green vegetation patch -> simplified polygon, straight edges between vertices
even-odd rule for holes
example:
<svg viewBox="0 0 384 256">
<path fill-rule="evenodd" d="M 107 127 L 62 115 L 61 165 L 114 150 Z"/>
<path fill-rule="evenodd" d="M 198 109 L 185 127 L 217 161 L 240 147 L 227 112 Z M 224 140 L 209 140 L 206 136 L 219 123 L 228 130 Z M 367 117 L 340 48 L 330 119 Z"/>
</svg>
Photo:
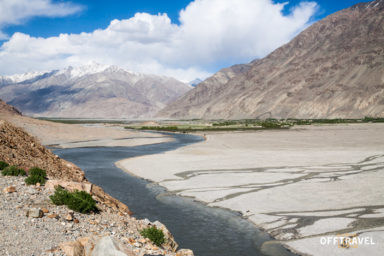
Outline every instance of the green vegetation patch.
<svg viewBox="0 0 384 256">
<path fill-rule="evenodd" d="M 22 169 L 17 167 L 18 166 L 9 166 L 5 168 L 2 171 L 2 175 L 5 176 L 26 176 L 26 174 L 25 170 Z"/>
<path fill-rule="evenodd" d="M 34 167 L 30 169 L 28 173 L 29 175 L 25 180 L 26 184 L 31 185 L 35 185 L 38 183 L 42 184 L 41 185 L 45 184 L 47 176 L 46 171 L 36 167 Z"/>
<path fill-rule="evenodd" d="M 141 235 L 146 238 L 150 239 L 155 245 L 160 246 L 165 243 L 165 237 L 163 232 L 161 229 L 157 229 L 156 226 L 152 226 L 147 228 L 146 228 L 141 231 L 140 232 Z"/>
<path fill-rule="evenodd" d="M 4 170 L 5 168 L 9 166 L 9 164 L 3 161 L 0 161 L 0 170 Z"/>
<path fill-rule="evenodd" d="M 51 201 L 56 205 L 66 205 L 70 209 L 78 212 L 83 213 L 97 212 L 96 202 L 89 193 L 88 193 L 84 191 L 78 191 L 70 192 L 66 190 L 61 187 L 56 187 L 56 189 L 54 195 L 50 196 Z"/>
</svg>

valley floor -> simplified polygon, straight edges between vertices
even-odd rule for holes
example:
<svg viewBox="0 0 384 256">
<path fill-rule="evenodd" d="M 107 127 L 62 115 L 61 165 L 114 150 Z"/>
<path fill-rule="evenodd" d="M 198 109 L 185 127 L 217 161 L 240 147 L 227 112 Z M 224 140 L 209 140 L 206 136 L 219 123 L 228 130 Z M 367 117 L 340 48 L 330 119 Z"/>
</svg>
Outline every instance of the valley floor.
<svg viewBox="0 0 384 256">
<path fill-rule="evenodd" d="M 131 130 L 127 130 L 120 126 L 116 125 L 105 125 L 101 124 L 97 125 L 84 125 L 66 124 L 40 120 L 22 116 L 5 114 L 0 111 L 0 119 L 8 121 L 14 125 L 24 129 L 26 132 L 39 139 L 41 143 L 47 146 L 52 146 L 64 148 L 87 147 L 95 147 L 99 146 L 106 147 L 111 147 L 120 146 L 125 147 L 167 142 L 171 138 L 159 134 L 147 133 Z"/>
<path fill-rule="evenodd" d="M 253 132 L 210 133 L 206 135 L 207 141 L 161 154 L 145 156 L 119 161 L 117 165 L 127 171 L 136 175 L 156 182 L 179 195 L 193 197 L 210 205 L 227 208 L 241 212 L 258 226 L 264 229 L 285 245 L 300 254 L 317 255 L 383 255 L 384 246 L 384 124 L 351 124 L 349 125 L 328 125 L 296 127 L 289 130 L 268 130 Z M 348 244 L 342 249 L 337 242 L 341 235 L 346 233 L 367 239 L 355 249 L 355 244 Z"/>
</svg>

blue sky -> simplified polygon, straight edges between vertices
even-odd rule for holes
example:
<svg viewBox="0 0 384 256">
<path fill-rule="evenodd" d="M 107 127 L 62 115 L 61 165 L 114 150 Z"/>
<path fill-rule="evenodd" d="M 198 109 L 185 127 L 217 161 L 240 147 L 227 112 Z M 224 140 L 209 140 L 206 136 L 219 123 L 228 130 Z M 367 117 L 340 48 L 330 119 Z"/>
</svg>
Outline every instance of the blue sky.
<svg viewBox="0 0 384 256">
<path fill-rule="evenodd" d="M 125 19 L 133 16 L 138 12 L 146 12 L 152 14 L 163 13 L 167 13 L 173 23 L 179 24 L 179 14 L 180 10 L 186 7 L 193 0 L 112 0 L 108 1 L 102 0 L 72 0 L 71 2 L 81 5 L 84 9 L 80 12 L 66 17 L 57 18 L 35 17 L 27 22 L 20 25 L 10 26 L 5 29 L 6 34 L 12 34 L 15 32 L 22 32 L 34 36 L 40 36 L 45 37 L 57 35 L 61 33 L 73 33 L 90 32 L 98 28 L 106 28 L 112 19 Z M 318 20 L 328 15 L 340 10 L 351 6 L 365 0 L 318 0 L 319 9 L 313 20 Z M 278 0 L 273 2 L 281 3 L 288 2 L 284 9 L 284 13 L 289 12 L 289 9 L 301 2 L 297 0 L 285 1 L 287 0 Z"/>
<path fill-rule="evenodd" d="M 20 0 L 16 8 L 13 0 L 1 0 L 0 11 L 4 13 L 0 19 L 0 68 L 4 75 L 29 71 L 61 68 L 67 65 L 82 65 L 93 61 L 119 65 L 135 71 L 170 75 L 182 80 L 187 80 L 196 77 L 204 78 L 221 68 L 238 63 L 244 63 L 264 56 L 279 46 L 287 42 L 312 23 L 330 14 L 360 2 L 356 0 L 333 1 L 329 0 L 308 1 L 260 0 L 114 0 L 107 1 L 95 0 Z"/>
</svg>

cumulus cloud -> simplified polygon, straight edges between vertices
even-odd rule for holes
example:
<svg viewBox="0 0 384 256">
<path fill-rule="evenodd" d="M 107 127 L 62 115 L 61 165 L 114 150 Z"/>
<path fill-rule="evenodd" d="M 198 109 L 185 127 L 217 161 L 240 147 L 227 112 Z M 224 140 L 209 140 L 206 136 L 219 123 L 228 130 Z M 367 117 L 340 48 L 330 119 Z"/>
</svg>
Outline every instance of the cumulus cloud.
<svg viewBox="0 0 384 256">
<path fill-rule="evenodd" d="M 30 18 L 38 16 L 43 17 L 61 17 L 65 16 L 79 12 L 82 8 L 81 6 L 63 2 L 59 3 L 52 3 L 51 0 L 0 0 L 0 39 L 5 39 L 8 37 L 5 33 L 1 31 L 5 26 L 19 24 L 25 21 Z"/>
<path fill-rule="evenodd" d="M 35 70 L 37 66 L 41 70 L 48 70 L 56 68 L 62 68 L 69 65 L 77 66 L 93 61 L 108 64 L 115 64 L 138 72 L 153 73 L 172 76 L 185 81 L 192 80 L 197 77 L 203 78 L 209 75 L 212 69 L 223 65 L 247 62 L 255 58 L 263 57 L 277 47 L 287 42 L 300 31 L 307 26 L 310 19 L 316 11 L 317 5 L 313 2 L 303 2 L 298 5 L 287 15 L 281 14 L 285 4 L 277 4 L 270 0 L 194 0 L 180 13 L 178 25 L 172 23 L 167 14 L 152 15 L 145 13 L 138 13 L 133 17 L 123 20 L 113 20 L 107 28 L 95 30 L 91 33 L 71 34 L 62 34 L 58 36 L 46 38 L 39 38 L 20 33 L 16 33 L 0 47 L 0 70 L 8 74 Z"/>
</svg>

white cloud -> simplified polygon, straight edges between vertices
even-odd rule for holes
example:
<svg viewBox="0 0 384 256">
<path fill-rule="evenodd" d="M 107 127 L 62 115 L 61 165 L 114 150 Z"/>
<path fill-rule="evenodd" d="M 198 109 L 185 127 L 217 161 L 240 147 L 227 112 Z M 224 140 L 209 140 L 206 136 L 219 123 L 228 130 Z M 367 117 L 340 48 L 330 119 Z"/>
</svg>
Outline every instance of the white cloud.
<svg viewBox="0 0 384 256">
<path fill-rule="evenodd" d="M 59 3 L 52 3 L 51 0 L 0 0 L 0 39 L 5 39 L 8 37 L 5 33 L 1 31 L 5 26 L 19 24 L 30 18 L 38 16 L 43 17 L 61 17 L 65 16 L 79 12 L 82 8 L 81 6 L 63 2 Z"/>
<path fill-rule="evenodd" d="M 285 17 L 282 13 L 285 4 L 276 4 L 269 0 L 195 0 L 180 12 L 180 25 L 173 24 L 166 14 L 152 15 L 145 13 L 137 13 L 134 17 L 124 20 L 113 20 L 107 28 L 95 30 L 91 33 L 71 34 L 62 34 L 56 37 L 44 38 L 31 37 L 21 33 L 16 33 L 0 47 L 0 70 L 8 74 L 36 70 L 48 70 L 56 68 L 62 68 L 69 65 L 77 66 L 93 61 L 108 64 L 115 64 L 138 72 L 153 73 L 173 76 L 186 81 L 199 77 L 203 78 L 209 75 L 209 67 L 216 67 L 226 63 L 243 63 L 265 55 L 274 49 L 290 40 L 299 31 L 306 27 L 317 8 L 316 2 L 303 2 L 293 9 L 290 14 Z"/>
</svg>

